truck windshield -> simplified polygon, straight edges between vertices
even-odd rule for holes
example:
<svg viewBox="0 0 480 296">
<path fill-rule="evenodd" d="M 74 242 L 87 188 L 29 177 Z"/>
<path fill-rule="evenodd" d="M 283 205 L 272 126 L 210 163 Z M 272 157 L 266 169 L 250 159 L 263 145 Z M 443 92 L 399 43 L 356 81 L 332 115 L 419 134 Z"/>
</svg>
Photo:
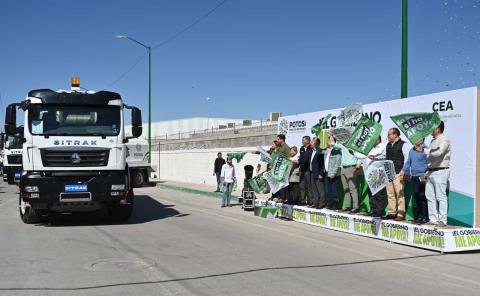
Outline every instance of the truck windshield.
<svg viewBox="0 0 480 296">
<path fill-rule="evenodd" d="M 22 141 L 22 135 L 18 134 L 14 134 L 16 135 L 7 135 L 5 139 L 5 148 L 8 149 L 22 149 L 23 142 Z"/>
<path fill-rule="evenodd" d="M 36 106 L 32 105 L 29 109 L 29 129 L 33 135 L 76 135 L 115 136 L 119 134 L 120 130 L 120 119 L 121 109 L 117 106 L 90 106 L 70 105 L 66 106 L 54 105 L 42 105 Z"/>
</svg>

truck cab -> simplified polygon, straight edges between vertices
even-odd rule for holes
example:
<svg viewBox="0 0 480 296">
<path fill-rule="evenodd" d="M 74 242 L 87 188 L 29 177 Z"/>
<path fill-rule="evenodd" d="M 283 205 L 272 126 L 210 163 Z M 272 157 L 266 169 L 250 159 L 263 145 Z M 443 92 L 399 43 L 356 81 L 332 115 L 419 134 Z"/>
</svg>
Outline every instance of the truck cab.
<svg viewBox="0 0 480 296">
<path fill-rule="evenodd" d="M 43 217 L 53 213 L 107 210 L 116 219 L 127 220 L 133 211 L 134 197 L 126 156 L 127 150 L 126 145 L 130 139 L 140 137 L 142 130 L 141 112 L 138 108 L 126 105 L 118 93 L 107 91 L 80 91 L 79 84 L 72 81 L 72 89 L 55 91 L 48 89 L 31 90 L 23 101 L 9 105 L 6 110 L 5 129 L 7 136 L 13 135 L 16 128 L 16 115 L 17 109 L 24 112 L 24 131 L 22 141 L 22 156 L 23 172 L 20 178 L 19 210 L 20 216 L 25 223 L 35 223 Z M 131 110 L 132 137 L 125 137 L 125 110 Z"/>
<path fill-rule="evenodd" d="M 22 171 L 22 152 L 23 126 L 17 127 L 15 133 L 10 135 L 2 134 L 1 138 L 3 153 L 2 158 L 3 156 L 3 180 L 9 184 L 13 184 L 19 181 Z"/>
</svg>

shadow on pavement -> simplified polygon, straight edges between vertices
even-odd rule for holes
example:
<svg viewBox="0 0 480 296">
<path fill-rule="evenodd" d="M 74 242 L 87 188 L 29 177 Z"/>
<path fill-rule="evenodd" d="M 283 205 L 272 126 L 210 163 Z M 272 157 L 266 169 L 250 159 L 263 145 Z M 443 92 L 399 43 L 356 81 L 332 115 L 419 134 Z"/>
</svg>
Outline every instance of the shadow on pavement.
<svg viewBox="0 0 480 296">
<path fill-rule="evenodd" d="M 128 221 L 122 223 L 114 220 L 108 213 L 106 210 L 85 213 L 57 214 L 47 218 L 44 223 L 37 224 L 37 226 L 49 226 L 53 227 L 74 226 L 87 226 L 110 225 L 117 225 L 140 224 L 168 218 L 178 218 L 187 216 L 190 214 L 183 214 L 177 211 L 174 207 L 174 205 L 165 205 L 147 195 L 136 195 L 135 200 L 134 209 L 132 214 Z"/>
</svg>

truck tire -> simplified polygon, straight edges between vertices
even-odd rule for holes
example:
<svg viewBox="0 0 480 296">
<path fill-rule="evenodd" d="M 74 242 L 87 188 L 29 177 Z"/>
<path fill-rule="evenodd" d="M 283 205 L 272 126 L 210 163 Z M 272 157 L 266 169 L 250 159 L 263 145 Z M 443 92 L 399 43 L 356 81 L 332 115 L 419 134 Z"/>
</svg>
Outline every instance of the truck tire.
<svg viewBox="0 0 480 296">
<path fill-rule="evenodd" d="M 9 185 L 15 184 L 14 179 L 14 174 L 8 174 L 7 177 L 7 181 Z"/>
<path fill-rule="evenodd" d="M 145 182 L 145 175 L 144 170 L 138 169 L 136 169 L 132 171 L 131 179 L 132 177 L 132 187 L 137 188 L 142 186 Z"/>
<path fill-rule="evenodd" d="M 134 196 L 133 189 L 131 189 L 127 195 L 127 200 L 130 204 L 120 204 L 116 205 L 109 209 L 109 213 L 112 218 L 117 221 L 122 222 L 127 222 L 130 217 L 133 211 L 134 203 Z"/>
<path fill-rule="evenodd" d="M 32 224 L 37 223 L 41 221 L 41 213 L 35 210 L 31 207 L 24 204 L 21 197 L 21 193 L 20 192 L 19 203 L 19 210 L 20 216 L 22 220 L 25 224 Z"/>
</svg>

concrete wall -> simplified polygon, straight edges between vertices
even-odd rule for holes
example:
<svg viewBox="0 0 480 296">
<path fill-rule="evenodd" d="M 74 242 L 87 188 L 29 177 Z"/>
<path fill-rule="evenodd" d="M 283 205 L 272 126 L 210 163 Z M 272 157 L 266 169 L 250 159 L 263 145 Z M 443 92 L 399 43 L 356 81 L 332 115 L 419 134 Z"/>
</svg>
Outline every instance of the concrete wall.
<svg viewBox="0 0 480 296">
<path fill-rule="evenodd" d="M 217 149 L 162 151 L 160 154 L 160 163 L 159 160 L 159 155 L 158 151 L 152 151 L 152 165 L 160 165 L 160 179 L 165 180 L 170 180 L 189 183 L 199 184 L 216 185 L 216 179 L 213 175 L 213 170 L 214 162 L 218 152 L 222 152 L 224 159 L 228 151 L 255 151 L 256 147 L 242 147 L 235 149 Z M 236 170 L 237 180 L 239 188 L 243 188 L 244 171 L 243 167 L 246 165 L 252 165 L 255 169 L 260 158 L 258 154 L 247 153 L 239 164 L 235 159 L 233 162 Z M 268 147 L 263 147 L 267 149 Z"/>
</svg>

